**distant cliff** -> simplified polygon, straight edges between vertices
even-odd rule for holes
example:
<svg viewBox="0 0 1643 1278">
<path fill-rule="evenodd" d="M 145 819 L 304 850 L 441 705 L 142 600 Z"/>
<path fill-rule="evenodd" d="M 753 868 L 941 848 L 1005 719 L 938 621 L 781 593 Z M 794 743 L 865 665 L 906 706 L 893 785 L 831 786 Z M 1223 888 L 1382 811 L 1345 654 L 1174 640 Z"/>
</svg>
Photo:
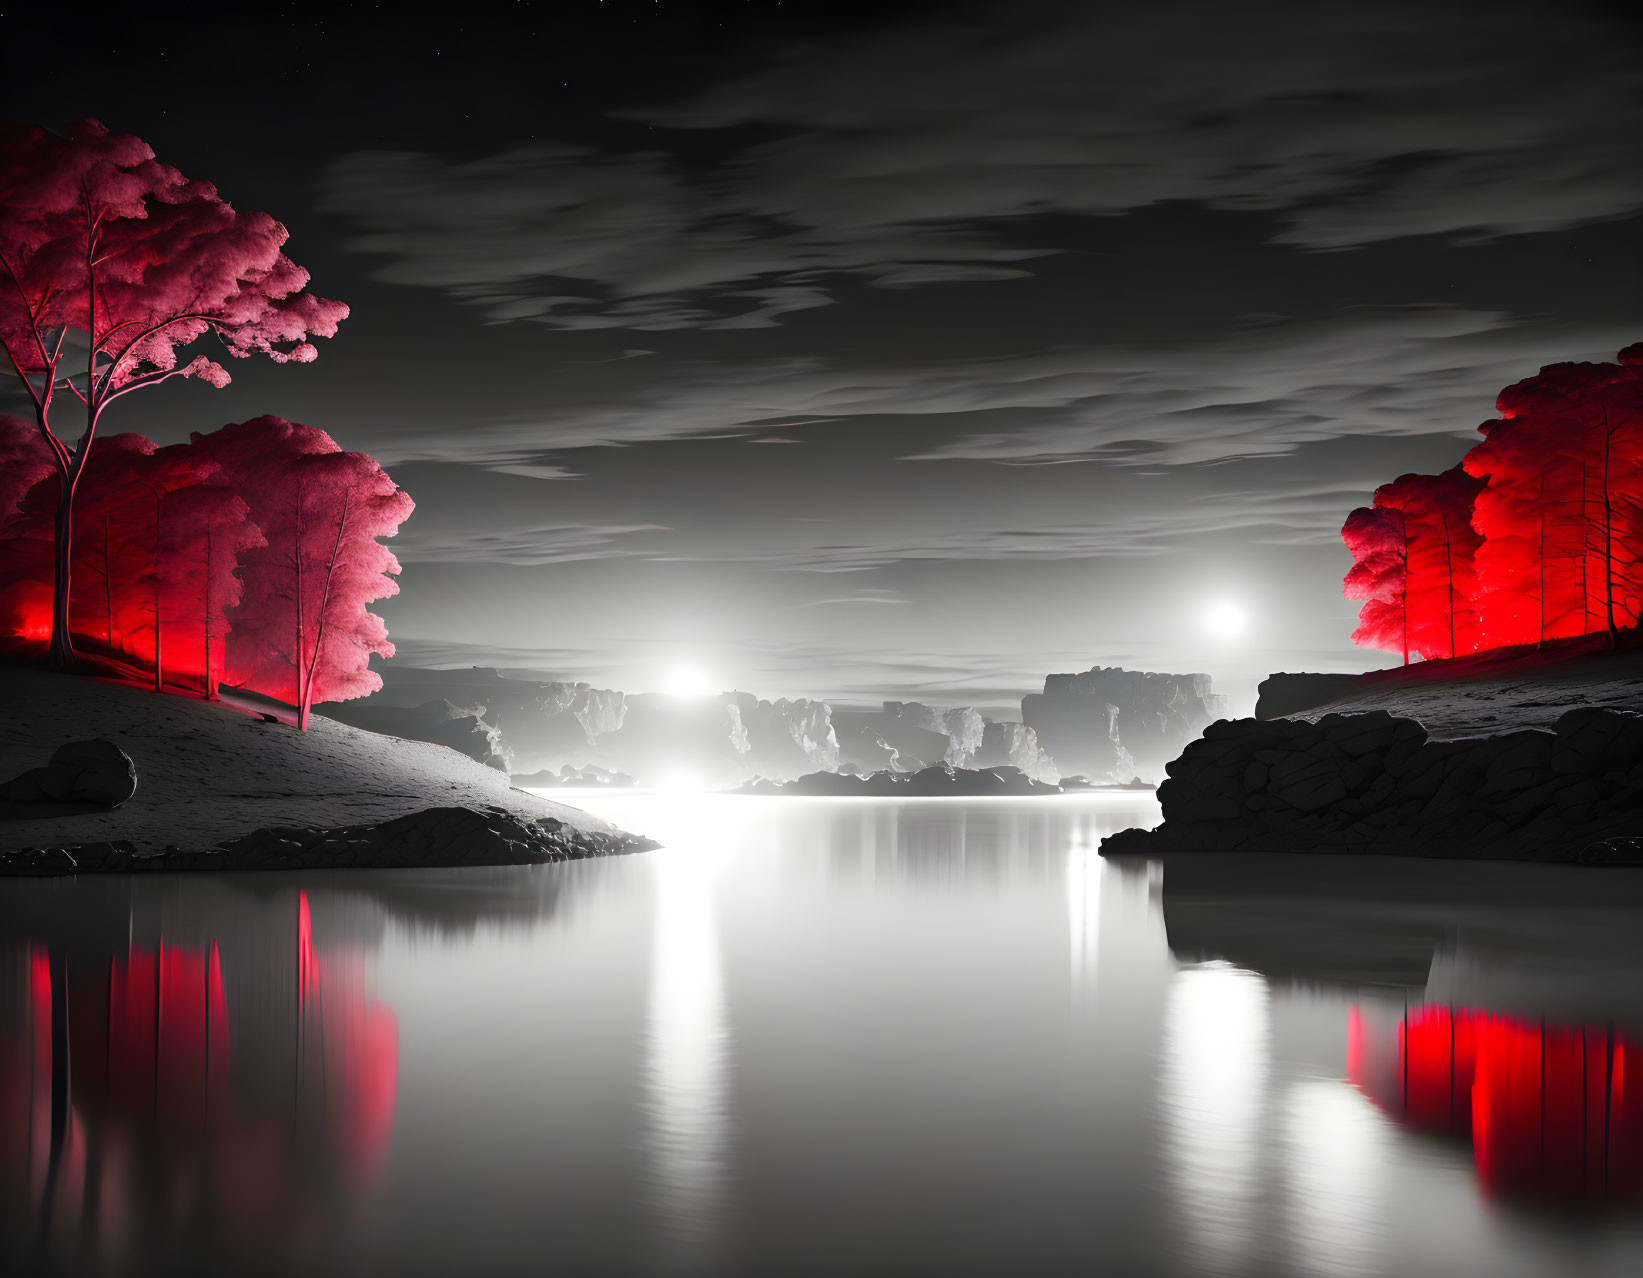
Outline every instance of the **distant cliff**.
<svg viewBox="0 0 1643 1278">
<path fill-rule="evenodd" d="M 740 690 L 697 699 L 596 688 L 585 683 L 506 676 L 494 669 L 430 670 L 390 665 L 383 670 L 384 690 L 367 699 L 327 708 L 334 718 L 376 731 L 449 745 L 493 767 L 518 775 L 596 768 L 628 774 L 651 786 L 686 772 L 695 784 L 722 789 L 759 777 L 780 782 L 819 772 L 910 773 L 932 768 L 1015 768 L 1031 780 L 1051 785 L 1078 773 L 1097 783 L 1126 782 L 1138 774 L 1151 779 L 1220 709 L 1206 676 L 1150 674 L 1098 667 L 1081 675 L 1050 675 L 1044 692 L 1023 700 L 1023 722 L 989 720 L 973 707 L 940 708 L 917 702 L 886 701 L 877 709 L 842 708 L 809 698 L 765 700 Z"/>
<path fill-rule="evenodd" d="M 916 702 L 885 701 L 877 711 L 834 709 L 833 722 L 839 743 L 840 768 L 862 774 L 878 771 L 913 772 L 940 765 L 952 768 L 1015 767 L 1030 779 L 1055 784 L 1059 778 L 1054 762 L 1040 749 L 1035 732 L 1019 723 L 990 721 L 970 706 L 941 710 Z"/>
<path fill-rule="evenodd" d="M 1140 672 L 1097 666 L 1083 673 L 1047 675 L 1043 692 L 1022 698 L 1022 722 L 1035 732 L 1038 746 L 1050 755 L 1063 775 L 1083 775 L 1096 782 L 1126 781 L 1136 775 L 1156 780 L 1166 764 L 1224 712 L 1226 699 L 1212 692 L 1209 675 Z"/>
</svg>

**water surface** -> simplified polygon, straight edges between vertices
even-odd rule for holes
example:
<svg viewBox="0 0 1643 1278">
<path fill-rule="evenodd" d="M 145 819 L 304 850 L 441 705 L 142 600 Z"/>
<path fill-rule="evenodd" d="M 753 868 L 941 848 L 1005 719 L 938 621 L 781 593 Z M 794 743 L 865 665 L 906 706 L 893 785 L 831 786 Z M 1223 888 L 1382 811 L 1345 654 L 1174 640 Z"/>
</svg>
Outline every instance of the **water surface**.
<svg viewBox="0 0 1643 1278">
<path fill-rule="evenodd" d="M 1633 1274 L 1643 1271 L 1643 1002 L 1638 874 L 1471 865 L 1311 880 L 1285 863 L 1116 865 L 1094 854 L 1102 833 L 1157 818 L 1151 800 L 1123 795 L 970 802 L 596 795 L 587 803 L 668 846 L 641 856 L 512 870 L 156 877 L 0 884 L 0 1227 L 7 1272 L 48 1265 L 65 1272 L 793 1274 Z"/>
</svg>

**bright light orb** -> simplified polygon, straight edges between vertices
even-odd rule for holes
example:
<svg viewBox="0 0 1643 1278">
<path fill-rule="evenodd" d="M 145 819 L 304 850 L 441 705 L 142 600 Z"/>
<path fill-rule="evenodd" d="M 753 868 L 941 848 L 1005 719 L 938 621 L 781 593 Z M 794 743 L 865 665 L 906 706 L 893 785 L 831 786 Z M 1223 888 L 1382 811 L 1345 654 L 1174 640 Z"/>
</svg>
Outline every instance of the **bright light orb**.
<svg viewBox="0 0 1643 1278">
<path fill-rule="evenodd" d="M 1232 602 L 1223 600 L 1212 604 L 1205 612 L 1203 618 L 1206 628 L 1217 637 L 1224 640 L 1233 640 L 1240 636 L 1247 628 L 1248 618 L 1244 609 Z"/>
<path fill-rule="evenodd" d="M 695 699 L 710 695 L 711 689 L 707 677 L 701 669 L 692 665 L 680 665 L 673 668 L 667 677 L 666 691 L 671 696 L 682 699 Z"/>
</svg>

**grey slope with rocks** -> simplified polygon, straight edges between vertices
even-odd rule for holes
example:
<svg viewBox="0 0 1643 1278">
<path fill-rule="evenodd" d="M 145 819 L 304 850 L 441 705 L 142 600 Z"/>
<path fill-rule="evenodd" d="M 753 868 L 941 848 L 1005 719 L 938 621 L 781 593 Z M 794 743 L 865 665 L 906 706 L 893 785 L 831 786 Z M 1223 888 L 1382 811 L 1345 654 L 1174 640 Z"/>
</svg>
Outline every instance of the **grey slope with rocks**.
<svg viewBox="0 0 1643 1278">
<path fill-rule="evenodd" d="M 654 845 L 584 812 L 510 787 L 502 773 L 443 746 L 385 737 L 314 715 L 308 733 L 182 696 L 164 696 L 118 683 L 11 665 L 0 666 L 0 776 L 29 775 L 66 744 L 96 738 L 113 743 L 133 765 L 137 782 L 118 807 L 89 802 L 30 801 L 18 794 L 0 801 L 0 873 L 49 873 L 169 869 L 262 869 L 337 866 L 414 866 L 530 863 L 637 850 Z"/>
</svg>

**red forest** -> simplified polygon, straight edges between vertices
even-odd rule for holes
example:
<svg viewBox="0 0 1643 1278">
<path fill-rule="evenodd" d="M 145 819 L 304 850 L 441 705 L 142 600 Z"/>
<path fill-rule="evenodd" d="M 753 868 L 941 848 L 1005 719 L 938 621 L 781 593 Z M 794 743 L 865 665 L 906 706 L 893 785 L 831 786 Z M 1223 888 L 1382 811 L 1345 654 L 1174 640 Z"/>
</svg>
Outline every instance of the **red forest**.
<svg viewBox="0 0 1643 1278">
<path fill-rule="evenodd" d="M 50 656 L 59 668 L 74 667 L 72 578 L 76 498 L 98 451 L 94 447 L 105 411 L 121 398 L 180 376 L 223 387 L 231 380 L 224 367 L 204 355 L 179 363 L 178 351 L 210 333 L 230 357 L 265 356 L 278 363 L 308 363 L 317 356 L 311 337 L 332 337 L 349 308 L 307 292 L 308 273 L 283 253 L 287 229 L 265 213 L 239 213 L 207 182 L 193 180 L 155 159 L 152 149 L 135 136 L 113 133 L 97 121 L 83 119 L 60 135 L 34 126 L 0 125 L 0 346 L 33 411 L 43 461 L 57 488 L 50 542 Z M 154 504 L 163 503 L 171 477 L 157 471 L 146 480 Z M 71 420 L 79 426 L 77 442 L 66 427 Z"/>
<path fill-rule="evenodd" d="M 341 450 L 325 431 L 264 416 L 162 449 L 138 434 L 106 436 L 82 473 L 72 518 L 76 582 L 69 622 L 78 646 L 151 670 L 155 689 L 182 688 L 215 698 L 219 684 L 255 691 L 293 704 L 304 728 L 313 703 L 363 696 L 381 686 L 368 664 L 371 653 L 393 655 L 381 619 L 367 610 L 371 602 L 396 593 L 397 560 L 376 538 L 393 535 L 414 506 L 371 457 Z M 53 536 L 62 490 L 28 423 L 0 415 L 0 455 L 15 458 L 0 505 L 0 632 L 22 645 L 43 645 L 51 633 Z"/>
<path fill-rule="evenodd" d="M 1345 580 L 1346 597 L 1364 600 L 1354 642 L 1424 659 L 1449 658 L 1482 650 L 1606 632 L 1612 644 L 1643 617 L 1643 342 L 1620 351 L 1617 363 L 1556 363 L 1503 391 L 1497 401 L 1498 417 L 1478 427 L 1484 437 L 1455 468 L 1436 476 L 1408 474 L 1376 490 L 1373 505 L 1352 511 L 1341 532 L 1354 560 Z"/>
<path fill-rule="evenodd" d="M 155 691 L 181 686 L 214 699 L 221 683 L 291 702 L 304 728 L 314 702 L 363 696 L 381 686 L 368 657 L 394 651 L 369 603 L 394 593 L 398 562 L 376 539 L 393 535 L 413 505 L 369 456 L 342 450 L 325 432 L 267 415 L 165 448 L 136 434 L 98 436 L 105 410 L 129 393 L 179 377 L 225 386 L 228 372 L 206 355 L 179 362 L 178 351 L 210 333 L 230 357 L 306 364 L 317 356 L 311 338 L 333 336 L 349 308 L 307 292 L 308 273 L 285 255 L 286 228 L 264 213 L 237 213 L 213 188 L 157 161 L 146 143 L 87 119 L 58 134 L 32 126 L 0 125 L 0 346 L 33 411 L 33 423 L 0 414 L 0 644 L 45 647 L 54 666 L 74 668 L 77 645 L 149 671 Z"/>
</svg>

